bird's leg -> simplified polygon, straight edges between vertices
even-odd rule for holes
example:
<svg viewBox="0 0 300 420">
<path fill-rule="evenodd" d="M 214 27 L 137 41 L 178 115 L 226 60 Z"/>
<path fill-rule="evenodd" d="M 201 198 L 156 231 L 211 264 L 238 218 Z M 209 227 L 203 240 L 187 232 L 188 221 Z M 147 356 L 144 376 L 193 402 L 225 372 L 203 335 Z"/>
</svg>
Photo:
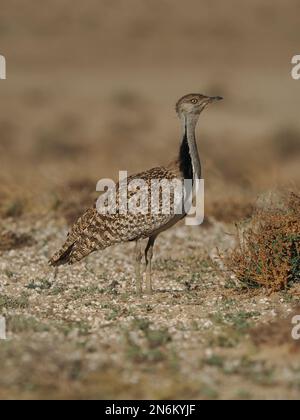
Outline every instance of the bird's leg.
<svg viewBox="0 0 300 420">
<path fill-rule="evenodd" d="M 135 268 L 136 280 L 136 284 L 137 294 L 140 295 L 142 294 L 142 285 L 141 266 L 142 254 L 141 250 L 141 246 L 139 240 L 136 241 L 135 254 Z"/>
<path fill-rule="evenodd" d="M 149 240 L 147 246 L 145 250 L 146 270 L 146 293 L 148 294 L 152 294 L 153 290 L 152 289 L 152 276 L 151 278 L 152 272 L 151 274 L 152 267 L 152 263 L 153 251 L 154 243 L 156 238 L 157 237 L 153 236 L 149 238 Z"/>
<path fill-rule="evenodd" d="M 49 275 L 49 279 L 51 286 L 49 287 L 52 287 L 56 281 L 58 276 L 59 270 L 60 269 L 56 266 L 55 265 L 54 269 L 50 268 Z"/>
</svg>

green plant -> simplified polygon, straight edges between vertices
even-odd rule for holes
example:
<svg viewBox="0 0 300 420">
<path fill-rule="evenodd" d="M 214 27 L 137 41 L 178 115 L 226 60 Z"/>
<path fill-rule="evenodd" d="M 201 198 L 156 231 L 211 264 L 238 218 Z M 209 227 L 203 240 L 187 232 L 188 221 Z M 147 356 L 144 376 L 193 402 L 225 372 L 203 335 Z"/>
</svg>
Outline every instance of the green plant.
<svg viewBox="0 0 300 420">
<path fill-rule="evenodd" d="M 125 330 L 125 337 L 127 348 L 126 353 L 129 358 L 137 362 L 143 362 L 147 361 L 152 362 L 157 362 L 165 360 L 167 357 L 165 350 L 166 345 L 171 341 L 171 336 L 169 333 L 167 328 L 155 329 L 151 328 L 151 323 L 147 319 L 141 318 L 136 318 L 132 324 L 132 329 L 141 332 L 143 338 L 141 343 L 133 338 L 129 330 Z M 170 364 L 174 366 L 174 353 L 171 352 L 170 360 Z"/>
<path fill-rule="evenodd" d="M 4 309 L 8 310 L 9 309 L 24 309 L 28 307 L 29 305 L 28 295 L 26 293 L 22 293 L 19 297 L 11 297 L 7 295 L 0 295 L 0 312 Z"/>
</svg>

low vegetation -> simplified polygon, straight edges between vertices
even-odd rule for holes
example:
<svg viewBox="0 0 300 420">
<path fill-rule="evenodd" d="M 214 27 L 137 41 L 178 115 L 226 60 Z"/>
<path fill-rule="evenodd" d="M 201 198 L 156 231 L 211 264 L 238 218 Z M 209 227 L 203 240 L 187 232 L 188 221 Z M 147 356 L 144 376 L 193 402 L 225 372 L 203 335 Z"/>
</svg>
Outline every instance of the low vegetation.
<svg viewBox="0 0 300 420">
<path fill-rule="evenodd" d="M 229 269 L 244 286 L 251 287 L 257 287 L 262 286 L 269 291 L 278 291 L 284 289 L 300 280 L 300 196 L 294 193 L 291 193 L 286 197 L 275 207 L 257 209 L 252 217 L 246 227 L 240 225 L 238 228 L 238 246 L 224 258 L 226 264 Z"/>
<path fill-rule="evenodd" d="M 35 242 L 32 236 L 31 236 L 27 234 L 18 234 L 14 232 L 10 231 L 5 231 L 1 232 L 0 230 L 0 251 L 8 251 L 14 249 L 19 249 L 25 247 L 32 246 Z"/>
</svg>

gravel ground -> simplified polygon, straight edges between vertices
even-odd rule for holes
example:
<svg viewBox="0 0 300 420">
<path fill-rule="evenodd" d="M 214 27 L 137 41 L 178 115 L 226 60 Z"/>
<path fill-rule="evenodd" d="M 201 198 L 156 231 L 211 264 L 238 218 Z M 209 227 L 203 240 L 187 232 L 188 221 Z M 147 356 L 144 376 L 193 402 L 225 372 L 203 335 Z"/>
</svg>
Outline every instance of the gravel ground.
<svg viewBox="0 0 300 420">
<path fill-rule="evenodd" d="M 153 271 L 155 293 L 151 296 L 136 297 L 134 291 L 133 244 L 122 245 L 94 254 L 77 266 L 60 268 L 56 279 L 47 264 L 48 257 L 63 243 L 66 232 L 65 221 L 47 218 L 33 222 L 26 220 L 6 223 L 6 229 L 34 237 L 29 247 L 0 252 L 0 312 L 7 320 L 7 340 L 0 341 L 1 372 L 0 383 L 0 398 L 237 398 L 300 398 L 300 379 L 299 342 L 291 339 L 291 318 L 299 301 L 299 286 L 288 291 L 267 296 L 263 290 L 247 291 L 236 286 L 220 268 L 216 248 L 225 249 L 233 245 L 232 226 L 214 222 L 205 227 L 193 228 L 180 225 L 161 235 L 157 241 Z"/>
</svg>

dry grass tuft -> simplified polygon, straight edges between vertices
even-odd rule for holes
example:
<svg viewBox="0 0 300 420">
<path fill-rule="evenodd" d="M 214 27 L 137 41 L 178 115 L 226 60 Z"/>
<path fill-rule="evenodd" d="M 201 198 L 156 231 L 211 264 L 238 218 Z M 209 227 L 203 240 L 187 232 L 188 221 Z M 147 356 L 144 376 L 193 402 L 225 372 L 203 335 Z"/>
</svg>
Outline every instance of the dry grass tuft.
<svg viewBox="0 0 300 420">
<path fill-rule="evenodd" d="M 35 240 L 29 235 L 25 234 L 17 234 L 11 231 L 3 231 L 5 232 L 0 232 L 0 251 L 8 251 L 14 249 L 19 249 L 25 247 L 31 246 L 35 244 Z"/>
<path fill-rule="evenodd" d="M 293 283 L 300 280 L 300 196 L 294 193 L 290 193 L 289 195 L 284 197 L 282 202 L 280 208 L 265 207 L 257 209 L 251 219 L 249 225 L 245 228 L 238 227 L 238 246 L 226 256 L 224 256 L 225 264 L 243 285 L 250 287 L 264 287 L 270 292 L 284 289 Z"/>
</svg>

